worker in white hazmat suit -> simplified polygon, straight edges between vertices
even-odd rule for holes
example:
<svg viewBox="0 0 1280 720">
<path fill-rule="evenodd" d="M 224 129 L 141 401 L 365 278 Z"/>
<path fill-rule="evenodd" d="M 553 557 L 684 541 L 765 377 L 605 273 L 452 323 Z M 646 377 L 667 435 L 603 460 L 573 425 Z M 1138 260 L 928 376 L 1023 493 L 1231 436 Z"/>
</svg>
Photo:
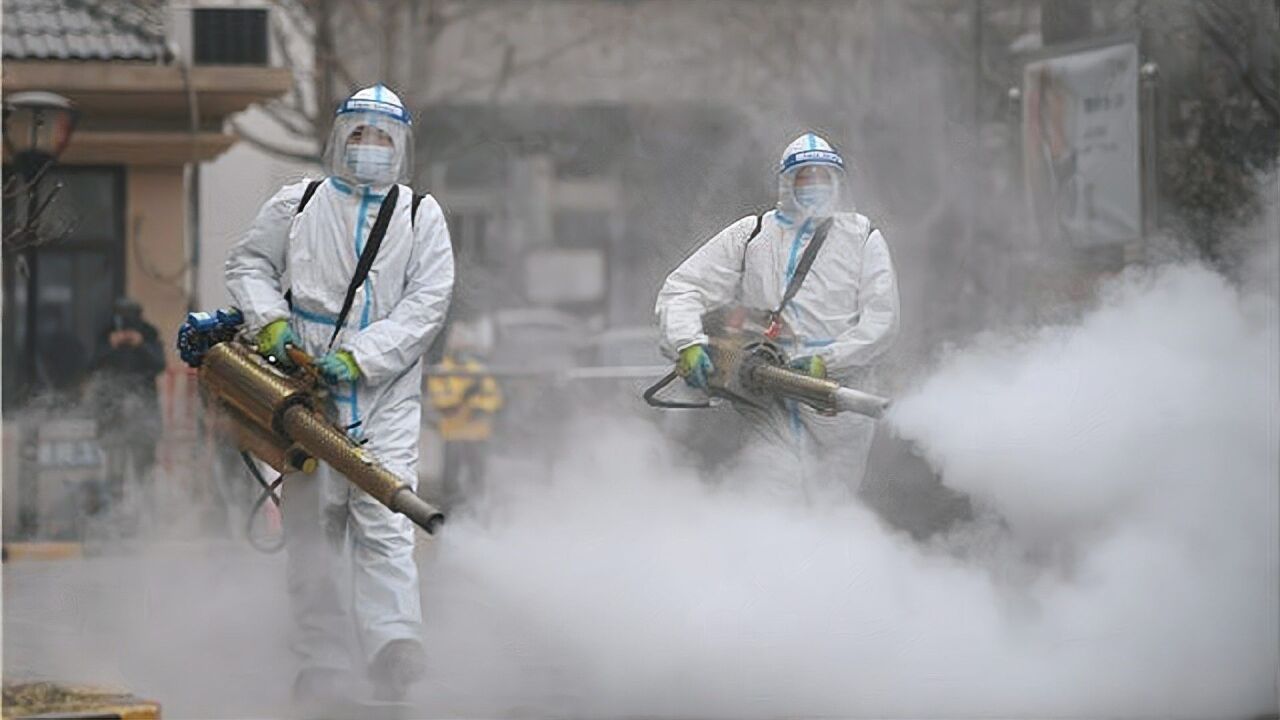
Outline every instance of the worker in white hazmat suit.
<svg viewBox="0 0 1280 720">
<path fill-rule="evenodd" d="M 381 85 L 358 92 L 338 108 L 324 158 L 327 178 L 285 186 L 263 206 L 247 235 L 232 249 L 225 266 L 226 284 L 263 354 L 286 361 L 285 346 L 292 343 L 313 356 L 332 389 L 338 419 L 383 465 L 416 488 L 421 405 L 422 357 L 443 322 L 451 296 L 454 268 L 449 235 L 440 206 L 429 194 L 416 200 L 407 183 L 413 159 L 410 117 L 397 96 Z M 400 699 L 423 667 L 420 600 L 411 520 L 393 512 L 325 466 L 313 476 L 291 476 L 285 485 L 283 507 L 288 555 L 288 580 L 297 626 L 296 646 L 303 663 L 293 690 L 300 699 L 322 698 L 335 692 L 351 674 L 352 616 L 355 643 L 382 699 Z M 347 316 L 339 318 L 360 258 L 372 241 L 382 213 L 387 216 L 380 246 L 364 281 L 354 288 Z"/>
<path fill-rule="evenodd" d="M 782 305 L 781 320 L 790 330 L 781 342 L 795 369 L 857 387 L 864 383 L 870 366 L 887 349 L 896 334 L 899 321 L 899 300 L 895 273 L 886 240 L 865 215 L 841 210 L 845 174 L 843 158 L 821 137 L 808 132 L 787 146 L 778 169 L 778 199 L 776 208 L 759 216 L 747 216 L 721 230 L 670 274 L 659 293 L 656 305 L 664 352 L 678 359 L 677 368 L 690 386 L 703 387 L 712 368 L 703 321 L 704 313 L 734 304 L 768 312 Z M 810 496 L 816 491 L 856 487 L 864 474 L 875 422 L 857 414 L 823 415 L 804 404 L 788 401 L 765 410 L 740 405 L 754 433 L 741 459 L 744 474 L 763 481 L 779 494 Z M 792 299 L 783 305 L 782 298 L 818 228 L 830 218 L 830 225 L 809 269 Z"/>
</svg>

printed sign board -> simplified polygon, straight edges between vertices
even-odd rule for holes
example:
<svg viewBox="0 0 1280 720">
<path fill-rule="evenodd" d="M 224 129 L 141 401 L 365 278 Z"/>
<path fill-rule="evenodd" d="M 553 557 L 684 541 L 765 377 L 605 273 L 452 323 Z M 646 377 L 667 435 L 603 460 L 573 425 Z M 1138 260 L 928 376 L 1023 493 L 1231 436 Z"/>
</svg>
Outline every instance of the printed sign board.
<svg viewBox="0 0 1280 720">
<path fill-rule="evenodd" d="M 1026 193 L 1031 212 L 1045 241 L 1083 248 L 1124 243 L 1139 239 L 1142 229 L 1140 170 L 1139 97 L 1139 55 L 1136 44 L 1127 42 L 1037 60 L 1026 65 L 1023 74 L 1022 138 Z"/>
</svg>

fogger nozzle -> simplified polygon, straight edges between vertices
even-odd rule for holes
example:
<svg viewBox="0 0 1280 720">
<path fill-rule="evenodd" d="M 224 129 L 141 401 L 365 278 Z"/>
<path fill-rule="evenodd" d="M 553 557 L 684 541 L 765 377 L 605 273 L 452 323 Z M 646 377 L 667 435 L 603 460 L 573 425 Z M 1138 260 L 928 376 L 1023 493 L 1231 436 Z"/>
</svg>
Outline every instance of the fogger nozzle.
<svg viewBox="0 0 1280 720">
<path fill-rule="evenodd" d="M 837 411 L 851 411 L 875 419 L 879 419 L 891 404 L 892 400 L 846 387 L 841 386 L 833 392 Z"/>
<path fill-rule="evenodd" d="M 394 493 L 388 506 L 394 511 L 406 516 L 429 534 L 433 534 L 445 521 L 445 516 L 441 511 L 423 500 L 408 486 L 403 486 Z"/>
</svg>

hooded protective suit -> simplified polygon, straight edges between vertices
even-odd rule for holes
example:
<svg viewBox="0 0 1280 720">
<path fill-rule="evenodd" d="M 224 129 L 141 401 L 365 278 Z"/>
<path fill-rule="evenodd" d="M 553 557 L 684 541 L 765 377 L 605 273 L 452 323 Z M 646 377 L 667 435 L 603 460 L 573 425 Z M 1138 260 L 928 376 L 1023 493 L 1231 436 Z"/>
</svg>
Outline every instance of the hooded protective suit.
<svg viewBox="0 0 1280 720">
<path fill-rule="evenodd" d="M 382 202 L 395 179 L 406 177 L 412 160 L 408 114 L 393 93 L 379 86 L 359 92 L 340 107 L 326 154 L 328 177 L 298 213 L 307 181 L 284 187 L 263 206 L 251 228 L 230 253 L 224 269 L 228 288 L 252 333 L 278 319 L 288 319 L 303 349 L 317 358 L 325 353 L 351 279 Z M 297 646 L 306 667 L 349 670 L 347 599 L 356 622 L 356 636 L 367 662 L 392 640 L 419 640 L 421 616 L 412 524 L 324 466 L 315 475 L 290 478 L 284 493 L 289 585 L 299 632 Z M 412 189 L 401 185 L 393 215 L 377 257 L 331 350 L 350 351 L 360 370 L 359 379 L 332 388 L 338 417 L 392 473 L 416 488 L 421 405 L 422 357 L 443 322 L 450 299 L 454 272 L 450 240 L 441 207 L 428 194 L 411 219 Z M 361 133 L 393 151 L 371 159 L 346 149 Z M 350 556 L 352 581 L 343 581 L 343 554 Z M 286 289 L 292 291 L 292 308 L 285 298 Z"/>
<path fill-rule="evenodd" d="M 823 138 L 808 132 L 786 148 L 779 167 L 779 197 L 776 209 L 764 214 L 758 236 L 749 239 L 757 217 L 746 216 L 719 232 L 670 274 L 659 293 L 656 306 L 664 350 L 668 355 L 708 340 L 702 325 L 703 313 L 735 303 L 766 311 L 776 308 L 816 227 L 827 217 L 834 217 L 830 231 L 799 291 L 785 309 L 782 317 L 796 337 L 783 347 L 792 357 L 814 355 L 821 357 L 832 380 L 858 387 L 866 379 L 866 369 L 888 348 L 898 329 L 899 301 L 895 274 L 886 240 L 865 216 L 854 212 L 838 212 L 844 161 Z M 853 487 L 862 480 L 875 422 L 858 415 L 823 416 L 805 405 L 789 402 L 768 410 L 740 407 L 756 434 L 743 456 L 745 475 L 762 480 L 784 496 Z M 829 167 L 830 193 L 797 198 L 794 178 L 805 167 Z"/>
</svg>

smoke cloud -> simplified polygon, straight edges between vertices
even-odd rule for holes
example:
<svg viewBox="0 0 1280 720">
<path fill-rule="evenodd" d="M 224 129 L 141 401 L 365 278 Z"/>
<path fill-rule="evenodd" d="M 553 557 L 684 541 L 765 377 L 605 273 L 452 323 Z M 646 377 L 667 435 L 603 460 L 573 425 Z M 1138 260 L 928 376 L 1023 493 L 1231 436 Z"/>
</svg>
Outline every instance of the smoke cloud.
<svg viewBox="0 0 1280 720">
<path fill-rule="evenodd" d="M 855 499 L 793 504 L 754 494 L 740 478 L 703 478 L 646 417 L 591 417 L 578 420 L 544 481 L 529 478 L 523 466 L 495 462 L 492 495 L 422 550 L 430 672 L 415 698 L 414 716 L 776 717 L 781 716 L 1027 716 L 1248 717 L 1277 712 L 1277 581 L 1279 328 L 1272 282 L 1236 286 L 1198 265 L 1130 272 L 1114 281 L 1078 322 L 1015 335 L 985 336 L 952 353 L 897 403 L 884 427 L 915 443 L 950 488 L 970 496 L 977 517 L 923 542 L 895 529 Z M 282 560 L 219 543 L 188 543 L 55 565 L 15 564 L 5 566 L 5 675 L 115 684 L 163 702 L 168 717 L 286 716 L 292 671 Z"/>
<path fill-rule="evenodd" d="M 896 406 L 889 423 L 924 452 L 949 486 L 972 496 L 980 518 L 922 545 L 889 528 L 855 501 L 819 506 L 777 504 L 724 483 L 708 486 L 671 455 L 649 426 L 637 420 L 583 423 L 548 485 L 512 485 L 482 515 L 458 520 L 445 535 L 427 572 L 433 676 L 424 693 L 424 712 L 743 717 L 791 715 L 1023 716 L 1068 715 L 1219 717 L 1275 712 L 1277 667 L 1277 329 L 1273 297 L 1243 295 L 1219 276 L 1195 265 L 1131 273 L 1114 282 L 1077 325 L 1047 328 L 1019 337 L 987 337 L 954 354 Z"/>
</svg>

